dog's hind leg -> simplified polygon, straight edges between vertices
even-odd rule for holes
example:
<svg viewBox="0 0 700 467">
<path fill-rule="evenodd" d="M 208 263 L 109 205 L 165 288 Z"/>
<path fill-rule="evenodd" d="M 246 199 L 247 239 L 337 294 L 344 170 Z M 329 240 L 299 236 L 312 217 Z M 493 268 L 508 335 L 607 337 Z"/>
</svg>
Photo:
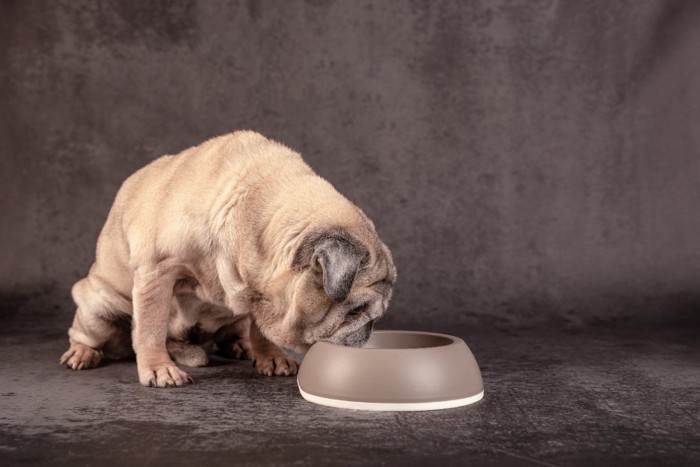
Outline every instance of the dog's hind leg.
<svg viewBox="0 0 700 467">
<path fill-rule="evenodd" d="M 200 367 L 208 365 L 208 357 L 206 351 L 201 346 L 174 340 L 168 340 L 166 344 L 168 355 L 178 364 L 189 367 Z"/>
<path fill-rule="evenodd" d="M 249 334 L 250 322 L 250 317 L 244 317 L 219 329 L 214 336 L 215 341 L 220 355 L 224 357 L 240 360 L 252 360 L 253 358 Z"/>
<path fill-rule="evenodd" d="M 60 364 L 64 364 L 75 370 L 92 368 L 98 365 L 102 358 L 101 350 L 106 344 L 119 338 L 120 327 L 114 324 L 114 317 L 122 313 L 119 308 L 131 307 L 128 301 L 121 297 L 116 297 L 116 293 L 110 291 L 105 284 L 102 284 L 99 280 L 88 277 L 77 282 L 72 289 L 72 295 L 78 307 L 71 327 L 68 331 L 70 346 L 60 359 Z"/>
</svg>

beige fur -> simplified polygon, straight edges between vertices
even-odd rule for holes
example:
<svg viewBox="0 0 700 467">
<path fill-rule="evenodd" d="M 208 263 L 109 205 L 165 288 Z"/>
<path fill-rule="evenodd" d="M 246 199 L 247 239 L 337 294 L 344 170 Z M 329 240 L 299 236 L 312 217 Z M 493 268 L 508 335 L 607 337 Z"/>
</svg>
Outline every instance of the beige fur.
<svg viewBox="0 0 700 467">
<path fill-rule="evenodd" d="M 386 310 L 396 276 L 390 253 L 376 235 L 372 221 L 304 163 L 299 154 L 254 132 L 238 132 L 206 141 L 175 156 L 163 156 L 130 176 L 121 187 L 97 243 L 96 259 L 87 277 L 77 282 L 71 291 L 78 308 L 69 335 L 70 347 L 60 361 L 75 370 L 97 366 L 102 355 L 122 357 L 135 350 L 140 383 L 151 387 L 179 386 L 192 379 L 171 360 L 189 366 L 207 365 L 208 359 L 200 341 L 214 341 L 224 355 L 253 358 L 260 373 L 271 375 L 295 375 L 298 365 L 281 348 L 302 352 L 319 340 L 360 346 L 370 334 L 372 322 Z"/>
</svg>

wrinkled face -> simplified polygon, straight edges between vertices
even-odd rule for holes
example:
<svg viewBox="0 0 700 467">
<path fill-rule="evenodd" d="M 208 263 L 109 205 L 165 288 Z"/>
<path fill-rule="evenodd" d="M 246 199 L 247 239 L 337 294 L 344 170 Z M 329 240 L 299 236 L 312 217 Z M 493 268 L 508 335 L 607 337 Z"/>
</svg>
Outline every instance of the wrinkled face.
<svg viewBox="0 0 700 467">
<path fill-rule="evenodd" d="M 375 264 L 359 270 L 348 295 L 344 300 L 338 302 L 329 300 L 323 289 L 316 288 L 315 300 L 308 300 L 312 295 L 309 284 L 305 287 L 307 294 L 305 300 L 303 295 L 299 295 L 300 301 L 296 304 L 304 329 L 304 343 L 309 344 L 319 341 L 327 341 L 335 344 L 360 347 L 369 339 L 375 321 L 384 314 L 388 306 L 392 291 L 395 275 L 392 277 L 384 264 Z"/>
<path fill-rule="evenodd" d="M 338 230 L 313 237 L 298 251 L 295 270 L 285 279 L 284 290 L 270 305 L 267 316 L 256 316 L 256 321 L 265 336 L 280 346 L 300 352 L 305 352 L 311 344 L 320 341 L 356 347 L 364 345 L 370 336 L 374 323 L 387 309 L 396 277 L 396 271 L 388 248 L 378 240 L 371 245 L 364 245 L 346 232 Z"/>
</svg>

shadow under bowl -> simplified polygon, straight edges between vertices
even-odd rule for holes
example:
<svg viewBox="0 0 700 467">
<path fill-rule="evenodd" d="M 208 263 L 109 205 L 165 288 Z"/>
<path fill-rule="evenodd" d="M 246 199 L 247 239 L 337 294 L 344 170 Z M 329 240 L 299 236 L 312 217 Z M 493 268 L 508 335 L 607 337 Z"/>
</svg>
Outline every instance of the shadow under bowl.
<svg viewBox="0 0 700 467">
<path fill-rule="evenodd" d="M 300 368 L 297 381 L 302 397 L 310 402 L 340 408 L 382 411 L 412 411 L 446 409 L 471 404 L 483 398 L 483 382 L 477 362 L 465 342 L 460 338 L 443 334 L 407 331 L 375 331 L 363 348 L 341 346 L 325 342 L 318 342 L 311 347 L 304 358 Z"/>
</svg>

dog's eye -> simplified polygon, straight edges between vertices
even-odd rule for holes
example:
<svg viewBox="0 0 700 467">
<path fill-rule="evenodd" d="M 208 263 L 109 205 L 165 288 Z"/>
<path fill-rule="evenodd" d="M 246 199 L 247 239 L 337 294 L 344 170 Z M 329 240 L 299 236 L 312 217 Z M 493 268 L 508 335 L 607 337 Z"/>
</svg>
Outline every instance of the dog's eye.
<svg viewBox="0 0 700 467">
<path fill-rule="evenodd" d="M 362 305 L 357 306 L 349 311 L 348 314 L 348 315 L 352 316 L 357 315 L 361 313 L 365 310 L 366 306 L 366 304 L 362 304 Z"/>
</svg>

